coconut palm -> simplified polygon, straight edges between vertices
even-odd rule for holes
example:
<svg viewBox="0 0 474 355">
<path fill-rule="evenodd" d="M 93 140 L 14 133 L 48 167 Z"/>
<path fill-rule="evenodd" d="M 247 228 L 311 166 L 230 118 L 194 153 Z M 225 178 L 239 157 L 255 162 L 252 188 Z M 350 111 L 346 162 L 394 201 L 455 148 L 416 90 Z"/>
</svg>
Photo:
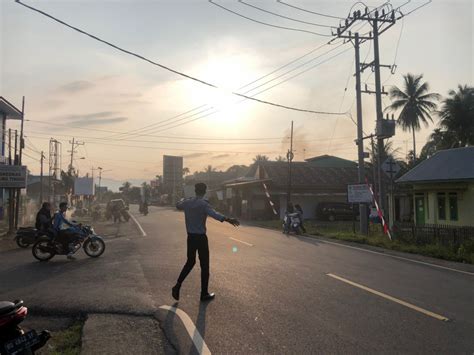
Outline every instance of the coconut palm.
<svg viewBox="0 0 474 355">
<path fill-rule="evenodd" d="M 440 97 L 439 93 L 429 93 L 429 86 L 427 82 L 422 82 L 423 75 L 414 75 L 409 73 L 404 76 L 404 85 L 403 90 L 393 85 L 389 93 L 392 103 L 386 110 L 393 111 L 400 111 L 397 121 L 404 131 L 411 131 L 413 135 L 413 155 L 416 160 L 416 147 L 415 132 L 420 130 L 422 122 L 426 127 L 432 120 L 431 113 L 436 110 L 437 106 L 436 102 Z"/>
<path fill-rule="evenodd" d="M 453 133 L 459 146 L 474 145 L 474 87 L 465 86 L 459 85 L 457 91 L 453 90 L 449 91 L 449 97 L 444 100 L 440 112 L 440 126 L 448 132 Z"/>
<path fill-rule="evenodd" d="M 259 154 L 253 159 L 254 163 L 261 162 L 265 162 L 270 160 L 268 156 Z"/>
<path fill-rule="evenodd" d="M 275 161 L 280 162 L 286 162 L 287 160 L 287 158 L 283 156 L 280 155 L 276 157 L 275 160 Z"/>
</svg>

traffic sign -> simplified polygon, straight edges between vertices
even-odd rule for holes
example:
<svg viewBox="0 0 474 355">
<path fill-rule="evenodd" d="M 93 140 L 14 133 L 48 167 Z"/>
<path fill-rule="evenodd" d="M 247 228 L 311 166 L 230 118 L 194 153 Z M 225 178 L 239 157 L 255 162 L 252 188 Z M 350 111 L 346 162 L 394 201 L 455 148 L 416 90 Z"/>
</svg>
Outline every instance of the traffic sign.
<svg viewBox="0 0 474 355">
<path fill-rule="evenodd" d="M 381 168 L 385 173 L 388 177 L 392 179 L 396 177 L 396 176 L 399 172 L 401 168 L 400 166 L 393 157 L 388 157 L 383 163 L 381 167 Z"/>
<path fill-rule="evenodd" d="M 371 203 L 373 199 L 372 195 L 370 191 L 370 187 L 366 184 L 354 184 L 352 185 L 347 185 L 347 190 L 348 202 L 351 203 Z"/>
</svg>

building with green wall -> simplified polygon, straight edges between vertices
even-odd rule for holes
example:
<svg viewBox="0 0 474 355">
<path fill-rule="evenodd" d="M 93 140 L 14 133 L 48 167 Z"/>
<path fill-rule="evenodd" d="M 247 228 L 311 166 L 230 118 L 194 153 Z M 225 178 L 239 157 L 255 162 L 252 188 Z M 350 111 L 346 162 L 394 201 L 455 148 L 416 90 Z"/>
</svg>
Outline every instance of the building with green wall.
<svg viewBox="0 0 474 355">
<path fill-rule="evenodd" d="M 458 226 L 474 226 L 474 147 L 465 147 L 440 151 L 428 159 L 422 162 L 398 179 L 396 183 L 410 186 L 413 194 L 414 220 L 416 225 L 435 224 Z"/>
</svg>

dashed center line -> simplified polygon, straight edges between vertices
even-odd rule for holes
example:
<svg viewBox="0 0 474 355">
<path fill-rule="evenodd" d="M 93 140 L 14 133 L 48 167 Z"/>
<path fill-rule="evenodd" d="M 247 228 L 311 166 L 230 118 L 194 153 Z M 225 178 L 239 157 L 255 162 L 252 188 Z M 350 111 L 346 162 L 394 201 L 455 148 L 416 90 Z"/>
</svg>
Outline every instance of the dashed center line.
<svg viewBox="0 0 474 355">
<path fill-rule="evenodd" d="M 354 282 L 341 277 L 334 274 L 328 273 L 327 276 L 331 277 L 338 280 L 348 284 L 366 291 L 399 304 L 434 318 L 443 321 L 449 321 L 448 318 L 430 311 L 414 305 L 407 302 L 391 296 Z"/>
<path fill-rule="evenodd" d="M 254 245 L 252 244 L 247 242 L 231 237 L 229 237 L 229 239 L 242 243 L 251 247 Z"/>
</svg>

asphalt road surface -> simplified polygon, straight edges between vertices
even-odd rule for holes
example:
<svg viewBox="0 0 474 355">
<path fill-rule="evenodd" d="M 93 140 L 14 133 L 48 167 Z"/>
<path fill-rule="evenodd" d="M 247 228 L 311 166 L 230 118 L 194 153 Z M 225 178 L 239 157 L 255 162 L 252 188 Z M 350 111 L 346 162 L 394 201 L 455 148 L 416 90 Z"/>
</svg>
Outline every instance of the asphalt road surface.
<svg viewBox="0 0 474 355">
<path fill-rule="evenodd" d="M 154 315 L 160 320 L 167 336 L 181 353 L 199 353 L 208 349 L 213 353 L 276 353 L 280 354 L 333 353 L 474 353 L 474 268 L 460 272 L 337 245 L 315 239 L 286 236 L 278 232 L 247 226 L 235 227 L 209 220 L 208 232 L 211 254 L 210 292 L 216 292 L 216 300 L 206 304 L 199 303 L 200 283 L 199 262 L 183 284 L 179 304 L 171 298 L 171 290 L 185 261 L 186 251 L 186 237 L 183 214 L 172 209 L 151 207 L 149 216 L 136 216 L 146 236 L 138 231 L 127 237 L 107 241 L 107 250 L 101 258 L 91 259 L 82 255 L 73 263 L 59 256 L 46 264 L 34 261 L 29 250 L 17 250 L 0 253 L 0 299 L 23 298 L 34 310 L 45 311 Z M 161 306 L 174 306 L 185 312 L 196 329 L 191 337 L 177 314 Z M 200 334 L 206 343 L 199 343 Z"/>
</svg>

